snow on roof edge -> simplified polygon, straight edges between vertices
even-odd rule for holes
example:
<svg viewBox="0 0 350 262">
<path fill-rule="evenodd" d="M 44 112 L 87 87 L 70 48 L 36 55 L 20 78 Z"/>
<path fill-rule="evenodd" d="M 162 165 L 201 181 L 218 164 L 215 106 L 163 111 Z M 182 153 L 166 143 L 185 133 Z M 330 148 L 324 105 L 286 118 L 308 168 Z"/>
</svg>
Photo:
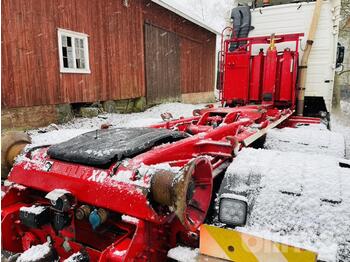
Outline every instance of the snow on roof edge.
<svg viewBox="0 0 350 262">
<path fill-rule="evenodd" d="M 200 26 L 213 33 L 217 35 L 220 35 L 221 33 L 213 28 L 198 20 L 190 16 L 176 8 L 170 5 L 162 0 L 153 0 L 151 1 L 165 8 L 194 23 L 195 24 Z"/>
</svg>

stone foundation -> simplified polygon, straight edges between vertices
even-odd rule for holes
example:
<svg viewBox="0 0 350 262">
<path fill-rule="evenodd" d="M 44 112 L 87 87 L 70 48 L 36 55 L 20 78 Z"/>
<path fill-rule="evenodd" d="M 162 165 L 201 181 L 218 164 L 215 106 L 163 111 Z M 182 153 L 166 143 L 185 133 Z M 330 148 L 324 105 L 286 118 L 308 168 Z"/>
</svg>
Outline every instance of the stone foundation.
<svg viewBox="0 0 350 262">
<path fill-rule="evenodd" d="M 47 106 L 42 106 L 26 107 L 6 109 L 2 109 L 1 116 L 1 120 L 2 130 L 14 129 L 18 129 L 22 130 L 31 128 L 35 128 L 39 127 L 46 126 L 51 123 L 55 123 L 59 122 L 58 119 L 58 114 L 55 105 L 49 105 Z"/>
<path fill-rule="evenodd" d="M 182 95 L 181 99 L 183 103 L 189 103 L 193 104 L 202 103 L 214 103 L 215 101 L 215 99 L 214 92 L 201 92 L 199 93 L 192 93 L 182 94 Z"/>
<path fill-rule="evenodd" d="M 58 123 L 60 124 L 65 123 L 74 118 L 74 113 L 71 104 L 61 104 L 59 105 L 51 105 L 27 107 L 2 109 L 2 117 L 1 122 L 2 126 L 2 130 L 6 130 L 13 129 L 22 130 L 43 127 L 53 123 Z M 103 102 L 102 106 L 105 112 L 112 113 L 123 113 L 140 112 L 145 110 L 147 106 L 145 97 L 141 97 L 137 98 L 120 100 L 111 100 Z M 200 93 L 190 93 L 181 95 L 181 99 L 183 103 L 190 103 L 194 104 L 199 103 L 210 103 L 215 102 L 214 92 L 202 92 Z M 92 113 L 88 106 L 87 109 L 82 107 L 79 113 L 83 110 L 89 112 L 82 114 L 86 117 L 91 117 L 96 116 L 96 110 Z"/>
<path fill-rule="evenodd" d="M 2 131 L 11 129 L 22 130 L 44 127 L 52 123 L 56 123 L 60 124 L 65 123 L 74 118 L 74 111 L 78 116 L 91 117 L 97 116 L 99 112 L 98 108 L 94 107 L 82 107 L 78 110 L 73 111 L 71 104 L 61 104 L 59 105 L 51 105 L 39 106 L 2 109 L 1 117 Z M 146 110 L 146 99 L 143 97 L 138 98 L 121 100 L 110 100 L 102 103 L 104 111 L 110 113 L 123 113 L 140 112 Z"/>
</svg>

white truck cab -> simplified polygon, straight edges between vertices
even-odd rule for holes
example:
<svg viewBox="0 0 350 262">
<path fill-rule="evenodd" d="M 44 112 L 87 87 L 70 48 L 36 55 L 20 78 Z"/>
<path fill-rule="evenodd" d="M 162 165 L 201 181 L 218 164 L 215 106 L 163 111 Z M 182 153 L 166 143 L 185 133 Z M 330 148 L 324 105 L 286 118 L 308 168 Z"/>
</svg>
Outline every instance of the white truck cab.
<svg viewBox="0 0 350 262">
<path fill-rule="evenodd" d="M 305 94 L 305 104 L 304 115 L 313 115 L 321 111 L 331 112 L 335 70 L 336 70 L 337 50 L 341 3 L 340 0 L 325 0 L 322 4 L 320 16 L 314 41 L 309 58 Z M 253 29 L 249 33 L 249 37 L 275 34 L 304 33 L 304 37 L 301 39 L 299 60 L 301 59 L 303 51 L 305 47 L 308 33 L 315 5 L 315 2 L 296 2 L 291 3 L 251 8 L 251 25 Z"/>
</svg>

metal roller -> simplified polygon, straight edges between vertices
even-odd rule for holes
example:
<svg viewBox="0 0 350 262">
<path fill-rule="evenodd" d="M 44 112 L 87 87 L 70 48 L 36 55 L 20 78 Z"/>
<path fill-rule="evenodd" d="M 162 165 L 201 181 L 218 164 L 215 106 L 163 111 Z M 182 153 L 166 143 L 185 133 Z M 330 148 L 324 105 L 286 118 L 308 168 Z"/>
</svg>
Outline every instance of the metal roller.
<svg viewBox="0 0 350 262">
<path fill-rule="evenodd" d="M 212 168 L 209 160 L 205 157 L 198 157 L 187 164 L 177 173 L 166 170 L 161 170 L 152 176 L 151 187 L 152 197 L 157 203 L 168 206 L 173 209 L 178 218 L 185 228 L 194 232 L 204 220 L 210 204 L 212 189 Z"/>
<path fill-rule="evenodd" d="M 8 175 L 8 174 L 12 167 L 15 159 L 23 150 L 25 146 L 31 143 L 31 140 L 28 134 L 25 133 L 20 131 L 9 131 L 11 132 L 6 132 L 2 134 L 1 141 L 1 177 L 2 179 L 6 179 Z"/>
</svg>

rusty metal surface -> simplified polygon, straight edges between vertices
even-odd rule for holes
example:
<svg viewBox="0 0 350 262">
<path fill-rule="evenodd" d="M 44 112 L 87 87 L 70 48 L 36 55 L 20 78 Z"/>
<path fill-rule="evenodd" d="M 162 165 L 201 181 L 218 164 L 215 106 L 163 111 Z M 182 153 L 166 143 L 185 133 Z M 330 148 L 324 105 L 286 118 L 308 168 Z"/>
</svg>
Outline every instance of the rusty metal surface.
<svg viewBox="0 0 350 262">
<path fill-rule="evenodd" d="M 13 164 L 16 157 L 22 152 L 26 145 L 31 143 L 31 139 L 30 138 L 26 133 L 18 131 L 10 131 L 12 132 L 7 132 L 2 135 L 1 140 L 1 176 L 2 178 L 6 178 Z"/>
<path fill-rule="evenodd" d="M 174 195 L 173 184 L 173 180 L 175 175 L 177 175 L 172 172 L 167 170 L 158 170 L 156 174 L 152 177 L 151 185 L 152 199 L 156 201 L 158 203 L 163 205 L 172 206 L 174 205 L 174 199 L 177 197 Z"/>
</svg>

